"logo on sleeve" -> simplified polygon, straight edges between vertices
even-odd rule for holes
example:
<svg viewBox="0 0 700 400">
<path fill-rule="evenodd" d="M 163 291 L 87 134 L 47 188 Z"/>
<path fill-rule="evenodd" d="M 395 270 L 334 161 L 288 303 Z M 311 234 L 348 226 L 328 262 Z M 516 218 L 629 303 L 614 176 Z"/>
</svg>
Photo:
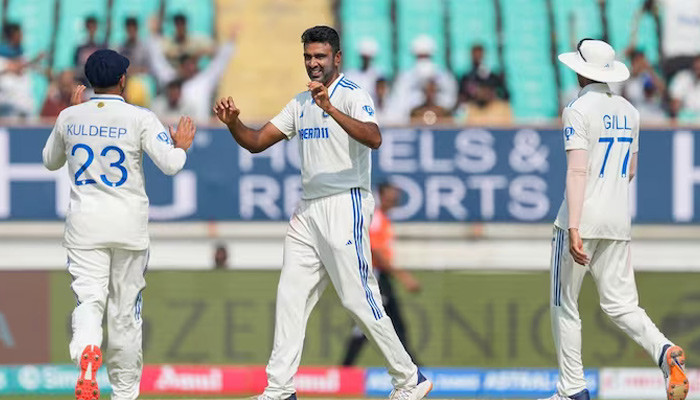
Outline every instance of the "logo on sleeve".
<svg viewBox="0 0 700 400">
<path fill-rule="evenodd" d="M 157 134 L 157 139 L 167 144 L 171 144 L 171 141 L 169 135 L 164 131 L 161 132 Z"/>
<path fill-rule="evenodd" d="M 376 113 L 375 112 L 371 106 L 367 105 L 366 105 L 361 108 L 370 116 L 372 116 Z"/>
<path fill-rule="evenodd" d="M 573 127 L 565 127 L 564 130 L 564 134 L 566 141 L 569 141 L 571 137 L 575 134 L 575 131 Z"/>
</svg>

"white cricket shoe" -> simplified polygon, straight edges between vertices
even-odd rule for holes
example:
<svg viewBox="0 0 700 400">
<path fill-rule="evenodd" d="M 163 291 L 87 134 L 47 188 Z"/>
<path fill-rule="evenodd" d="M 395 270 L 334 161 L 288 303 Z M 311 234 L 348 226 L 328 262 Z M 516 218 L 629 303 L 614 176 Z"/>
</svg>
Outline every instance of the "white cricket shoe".
<svg viewBox="0 0 700 400">
<path fill-rule="evenodd" d="M 667 345 L 663 351 L 661 367 L 665 379 L 667 400 L 685 400 L 687 396 L 689 388 L 689 383 L 685 371 L 685 354 L 681 347 L 673 345 L 674 346 Z"/>
<path fill-rule="evenodd" d="M 410 388 L 394 389 L 391 393 L 389 397 L 390 400 L 420 400 L 426 397 L 428 393 L 432 390 L 433 386 L 432 382 L 425 377 L 419 370 L 418 372 L 418 381 L 416 385 Z"/>
<path fill-rule="evenodd" d="M 279 400 L 274 398 L 273 398 L 263 393 L 262 395 L 252 397 L 251 400 Z M 296 393 L 295 393 L 283 400 L 297 400 Z"/>
</svg>

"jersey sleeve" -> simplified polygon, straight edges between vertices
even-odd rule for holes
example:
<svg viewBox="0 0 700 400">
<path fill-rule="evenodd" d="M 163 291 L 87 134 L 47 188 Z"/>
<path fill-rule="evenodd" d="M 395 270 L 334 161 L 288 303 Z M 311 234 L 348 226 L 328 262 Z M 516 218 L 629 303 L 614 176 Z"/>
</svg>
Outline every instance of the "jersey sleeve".
<svg viewBox="0 0 700 400">
<path fill-rule="evenodd" d="M 346 102 L 346 110 L 344 110 L 346 114 L 353 118 L 363 122 L 371 122 L 377 124 L 376 114 L 372 97 L 364 90 L 357 89 L 352 91 Z"/>
<path fill-rule="evenodd" d="M 63 118 L 59 115 L 48 139 L 42 151 L 42 158 L 44 166 L 49 170 L 54 171 L 62 167 L 66 161 L 66 154 L 65 143 L 63 135 Z"/>
<path fill-rule="evenodd" d="M 153 113 L 148 112 L 142 122 L 141 137 L 142 147 L 160 170 L 167 175 L 173 175 L 180 171 L 184 166 L 187 157 L 185 151 L 182 149 L 174 147 L 171 137 L 166 129 Z"/>
<path fill-rule="evenodd" d="M 296 116 L 295 107 L 296 99 L 294 98 L 281 110 L 282 111 L 269 121 L 276 127 L 285 135 L 287 139 L 292 139 L 296 135 L 295 122 L 295 114 Z"/>
<path fill-rule="evenodd" d="M 580 112 L 572 108 L 568 107 L 564 109 L 562 114 L 563 130 L 565 146 L 565 150 L 570 150 L 579 149 L 588 150 L 588 132 L 587 125 L 583 116 Z"/>
</svg>

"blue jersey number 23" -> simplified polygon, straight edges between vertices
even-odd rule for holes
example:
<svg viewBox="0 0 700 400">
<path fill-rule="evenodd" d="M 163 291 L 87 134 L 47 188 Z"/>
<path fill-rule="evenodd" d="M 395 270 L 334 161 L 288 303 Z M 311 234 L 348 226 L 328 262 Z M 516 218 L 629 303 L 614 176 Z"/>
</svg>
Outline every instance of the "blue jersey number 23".
<svg viewBox="0 0 700 400">
<path fill-rule="evenodd" d="M 100 174 L 101 181 L 105 184 L 112 187 L 116 187 L 120 186 L 126 182 L 128 175 L 127 169 L 122 165 L 126 158 L 124 152 L 119 147 L 113 146 L 106 146 L 99 155 L 104 156 L 111 152 L 116 152 L 120 158 L 116 161 L 111 163 L 110 167 L 118 169 L 121 173 L 121 176 L 119 180 L 115 182 L 110 181 L 105 174 Z M 87 159 L 75 173 L 75 184 L 78 186 L 97 183 L 94 179 L 79 179 L 82 174 L 89 168 L 94 159 L 94 153 L 91 147 L 84 144 L 77 144 L 72 148 L 71 155 L 75 156 L 77 150 L 82 149 L 87 153 Z"/>
</svg>

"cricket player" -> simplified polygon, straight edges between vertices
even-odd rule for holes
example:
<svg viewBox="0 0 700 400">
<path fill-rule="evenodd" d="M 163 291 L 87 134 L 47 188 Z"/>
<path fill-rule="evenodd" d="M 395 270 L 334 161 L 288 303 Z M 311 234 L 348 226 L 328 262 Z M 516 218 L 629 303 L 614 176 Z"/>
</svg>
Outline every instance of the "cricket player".
<svg viewBox="0 0 700 400">
<path fill-rule="evenodd" d="M 148 261 L 149 239 L 147 229 L 149 201 L 145 192 L 142 160 L 144 150 L 165 174 L 174 175 L 184 167 L 187 151 L 193 140 L 195 127 L 191 119 L 183 117 L 175 131 L 171 126 L 170 135 L 152 112 L 126 103 L 121 95 L 126 85 L 126 72 L 130 61 L 113 50 L 98 50 L 89 57 L 85 66 L 85 73 L 96 95 L 84 103 L 69 107 L 61 112 L 43 150 L 43 164 L 50 170 L 56 170 L 67 163 L 71 186 L 70 201 L 67 213 L 63 245 L 67 248 L 69 272 L 73 280 L 71 286 L 78 303 L 72 315 L 73 336 L 69 347 L 71 358 L 81 367 L 75 393 L 78 400 L 91 400 L 100 398 L 95 375 L 102 362 L 101 352 L 103 315 L 106 307 L 108 336 L 106 359 L 114 400 L 133 400 L 138 397 L 142 366 L 142 291 L 145 286 L 144 276 Z"/>
<path fill-rule="evenodd" d="M 231 97 L 219 99 L 214 108 L 215 113 L 227 126 L 238 144 L 253 153 L 260 152 L 282 140 L 299 137 L 303 194 L 302 199 L 290 221 L 284 245 L 284 257 L 277 295 L 275 331 L 273 350 L 267 367 L 268 385 L 259 400 L 296 399 L 293 378 L 300 362 L 307 319 L 330 280 L 343 304 L 384 356 L 395 387 L 391 399 L 417 400 L 425 397 L 433 385 L 420 373 L 401 343 L 383 308 L 376 280 L 371 270 L 368 230 L 375 204 L 370 189 L 370 152 L 381 145 L 381 135 L 376 121 L 373 103 L 367 92 L 340 74 L 341 54 L 339 37 L 335 29 L 325 26 L 316 26 L 305 31 L 302 36 L 305 67 L 310 80 L 307 90 L 295 96 L 278 115 L 259 130 L 248 128 L 239 119 L 240 110 L 236 107 Z"/>
<path fill-rule="evenodd" d="M 630 252 L 631 220 L 629 205 L 629 185 L 636 172 L 639 146 L 639 112 L 623 97 L 613 94 L 607 82 L 624 82 L 630 75 L 626 65 L 615 60 L 615 52 L 609 44 L 599 40 L 583 39 L 578 44 L 577 51 L 559 55 L 559 60 L 578 74 L 581 90 L 578 97 L 565 108 L 562 115 L 564 139 L 567 159 L 566 194 L 555 222 L 551 266 L 551 318 L 560 374 L 556 393 L 550 400 L 566 399 L 589 400 L 589 394 L 584 377 L 581 355 L 581 323 L 578 310 L 578 299 L 584 275 L 590 271 L 598 289 L 601 307 L 614 323 L 646 350 L 663 372 L 666 382 L 666 392 L 669 400 L 683 400 L 687 397 L 688 383 L 685 373 L 685 356 L 683 350 L 669 341 L 658 329 L 639 305 Z"/>
</svg>

